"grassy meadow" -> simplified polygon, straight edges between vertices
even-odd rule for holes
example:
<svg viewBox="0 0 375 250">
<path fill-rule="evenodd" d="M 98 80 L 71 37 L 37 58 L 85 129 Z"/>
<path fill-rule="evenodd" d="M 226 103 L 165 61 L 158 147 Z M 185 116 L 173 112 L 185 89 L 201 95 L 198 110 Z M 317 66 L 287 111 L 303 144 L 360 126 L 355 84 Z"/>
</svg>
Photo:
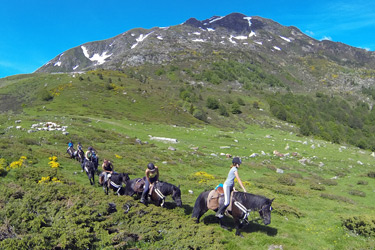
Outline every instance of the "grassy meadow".
<svg viewBox="0 0 375 250">
<path fill-rule="evenodd" d="M 292 249 L 375 249 L 375 204 L 375 170 L 373 152 L 346 145 L 335 144 L 311 137 L 300 136 L 296 127 L 268 116 L 268 106 L 258 95 L 242 95 L 246 103 L 241 114 L 224 118 L 211 110 L 207 110 L 208 123 L 194 118 L 186 109 L 187 103 L 181 102 L 179 86 L 156 79 L 148 79 L 145 84 L 118 72 L 94 72 L 74 76 L 67 74 L 46 75 L 42 74 L 19 76 L 0 80 L 1 113 L 0 118 L 0 249 Z M 181 186 L 183 208 L 176 208 L 171 198 L 167 197 L 167 208 L 160 208 L 152 204 L 145 206 L 133 197 L 110 195 L 106 196 L 99 185 L 90 186 L 88 178 L 81 170 L 79 163 L 69 158 L 66 149 L 69 140 L 82 143 L 85 151 L 89 145 L 96 149 L 101 160 L 105 158 L 112 160 L 116 171 L 129 173 L 131 178 L 142 177 L 148 163 L 153 162 L 160 168 L 160 180 Z M 208 211 L 197 225 L 191 216 L 194 203 L 200 192 L 212 189 L 225 181 L 231 162 L 225 155 L 241 156 L 243 163 L 238 171 L 248 192 L 274 198 L 271 224 L 266 225 L 251 223 L 242 230 L 243 238 L 236 237 L 231 217 L 224 221 L 233 230 L 225 230 L 220 227 L 213 211 Z M 39 131 L 31 125 L 52 122 L 66 127 L 67 136 L 60 131 Z M 204 100 L 207 96 L 220 94 L 224 99 L 228 92 L 214 88 L 198 90 Z M 153 139 L 154 136 L 178 139 L 176 144 Z M 253 101 L 258 101 L 262 110 L 251 109 Z M 240 91 L 232 90 L 232 96 L 240 95 Z"/>
</svg>

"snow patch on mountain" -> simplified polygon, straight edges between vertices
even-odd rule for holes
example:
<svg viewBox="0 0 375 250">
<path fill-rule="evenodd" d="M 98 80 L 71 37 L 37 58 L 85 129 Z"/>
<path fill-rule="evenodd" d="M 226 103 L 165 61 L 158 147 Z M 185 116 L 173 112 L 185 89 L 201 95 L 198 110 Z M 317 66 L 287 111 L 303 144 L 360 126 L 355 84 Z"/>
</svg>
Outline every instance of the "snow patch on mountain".
<svg viewBox="0 0 375 250">
<path fill-rule="evenodd" d="M 280 38 L 288 42 L 290 42 L 292 41 L 288 38 L 281 36 L 279 36 Z"/>
<path fill-rule="evenodd" d="M 81 46 L 81 48 L 86 58 L 87 58 L 91 61 L 96 61 L 97 63 L 95 64 L 99 65 L 104 64 L 106 59 L 111 56 L 113 55 L 111 54 L 106 54 L 109 52 L 105 51 L 101 54 L 95 53 L 91 58 L 88 51 L 86 47 L 85 46 Z"/>
<path fill-rule="evenodd" d="M 133 44 L 131 47 L 131 49 L 134 49 L 140 42 L 144 41 L 147 37 L 153 33 L 154 32 L 151 32 L 145 35 L 141 34 L 138 38 L 136 38 L 137 43 Z"/>
<path fill-rule="evenodd" d="M 249 26 L 250 28 L 252 24 L 251 21 L 252 17 L 243 17 L 243 19 L 247 20 L 249 24 Z"/>
</svg>

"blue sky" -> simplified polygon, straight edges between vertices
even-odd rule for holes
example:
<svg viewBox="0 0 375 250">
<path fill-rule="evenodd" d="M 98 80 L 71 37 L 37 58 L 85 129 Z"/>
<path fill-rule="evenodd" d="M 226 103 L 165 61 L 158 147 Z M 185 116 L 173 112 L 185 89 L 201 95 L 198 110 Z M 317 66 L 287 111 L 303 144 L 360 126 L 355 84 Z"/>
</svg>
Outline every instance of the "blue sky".
<svg viewBox="0 0 375 250">
<path fill-rule="evenodd" d="M 211 0 L 201 1 L 194 0 L 186 1 L 170 0 L 164 1 L 146 0 L 140 1 L 112 0 L 13 0 L 11 1 L 2 1 L 0 9 L 0 78 L 16 74 L 31 73 L 62 52 L 87 42 L 106 39 L 138 27 L 146 28 L 171 26 L 180 24 L 192 17 L 202 20 L 207 19 L 215 15 L 224 16 L 233 12 L 237 12 L 250 16 L 259 16 L 271 19 L 285 26 L 295 26 L 308 35 L 318 40 L 327 39 L 374 51 L 375 47 L 375 1 L 351 0 L 318 0 L 312 1 L 276 0 L 246 0 Z"/>
</svg>

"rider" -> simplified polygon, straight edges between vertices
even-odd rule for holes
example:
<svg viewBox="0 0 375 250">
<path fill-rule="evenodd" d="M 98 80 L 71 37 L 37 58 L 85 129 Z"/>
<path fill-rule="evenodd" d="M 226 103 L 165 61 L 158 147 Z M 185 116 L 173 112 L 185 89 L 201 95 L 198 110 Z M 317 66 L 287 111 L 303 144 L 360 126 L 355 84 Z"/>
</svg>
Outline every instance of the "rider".
<svg viewBox="0 0 375 250">
<path fill-rule="evenodd" d="M 78 142 L 77 147 L 77 149 L 74 154 L 75 156 L 79 155 L 77 154 L 82 151 L 82 146 L 80 142 Z"/>
<path fill-rule="evenodd" d="M 146 179 L 145 183 L 144 188 L 140 202 L 142 203 L 146 203 L 147 198 L 149 190 L 149 186 L 159 180 L 159 172 L 158 167 L 153 164 L 154 163 L 149 163 L 145 172 Z"/>
<path fill-rule="evenodd" d="M 73 142 L 71 140 L 68 142 L 68 146 L 67 151 L 71 148 L 73 148 Z"/>
<path fill-rule="evenodd" d="M 243 185 L 238 173 L 238 168 L 239 168 L 241 163 L 242 163 L 240 158 L 238 157 L 234 157 L 232 161 L 232 165 L 227 177 L 226 181 L 225 181 L 223 186 L 224 190 L 224 195 L 225 199 L 224 203 L 218 210 L 216 214 L 216 217 L 221 218 L 224 216 L 224 213 L 227 207 L 229 206 L 231 193 L 233 189 L 234 185 L 234 179 L 237 178 L 238 182 L 245 193 L 247 191 L 246 190 Z"/>
<path fill-rule="evenodd" d="M 114 171 L 114 167 L 112 163 L 109 160 L 105 159 L 104 158 L 102 166 L 104 179 L 104 183 L 107 182 L 108 178 L 112 175 L 111 174 L 115 173 Z"/>
</svg>

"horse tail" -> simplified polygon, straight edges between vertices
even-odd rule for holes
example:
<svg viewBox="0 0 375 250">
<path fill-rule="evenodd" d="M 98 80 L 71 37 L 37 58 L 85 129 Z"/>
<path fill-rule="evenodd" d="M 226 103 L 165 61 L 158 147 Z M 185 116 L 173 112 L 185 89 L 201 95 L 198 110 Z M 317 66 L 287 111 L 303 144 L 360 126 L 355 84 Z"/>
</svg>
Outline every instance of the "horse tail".
<svg viewBox="0 0 375 250">
<path fill-rule="evenodd" d="M 197 220 L 198 223 L 200 218 L 205 212 L 209 211 L 208 210 L 207 205 L 207 201 L 208 193 L 211 191 L 205 191 L 201 193 L 196 200 L 193 210 L 192 214 L 192 218 L 196 218 Z"/>
</svg>

